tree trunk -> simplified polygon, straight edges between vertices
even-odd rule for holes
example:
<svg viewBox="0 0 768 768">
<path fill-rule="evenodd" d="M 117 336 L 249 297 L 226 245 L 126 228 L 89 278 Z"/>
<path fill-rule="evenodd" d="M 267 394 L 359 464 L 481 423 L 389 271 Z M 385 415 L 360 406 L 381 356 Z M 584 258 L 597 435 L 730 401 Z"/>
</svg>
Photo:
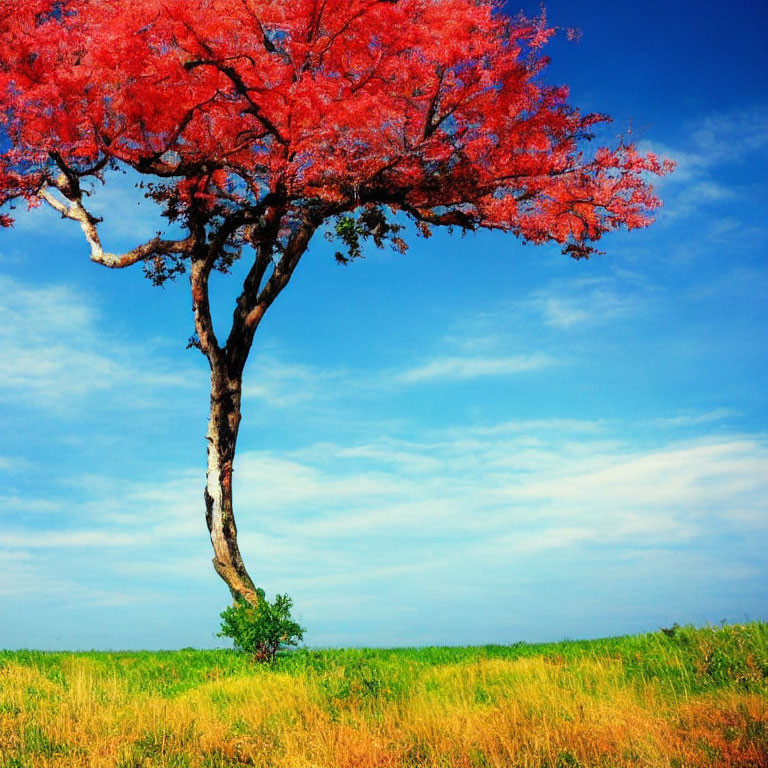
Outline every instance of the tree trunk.
<svg viewBox="0 0 768 768">
<path fill-rule="evenodd" d="M 210 413 L 206 437 L 208 442 L 207 457 L 207 480 L 204 495 L 206 506 L 206 520 L 215 555 L 213 559 L 214 568 L 228 586 L 234 598 L 242 597 L 254 606 L 260 601 L 255 586 L 244 565 L 237 542 L 237 531 L 233 510 L 232 478 L 233 464 L 240 418 L 241 378 L 234 379 L 214 369 L 211 375 L 211 398 Z"/>
<path fill-rule="evenodd" d="M 220 250 L 227 239 L 207 244 L 204 228 L 199 233 L 200 252 L 191 260 L 190 277 L 196 330 L 200 348 L 210 362 L 211 374 L 210 415 L 206 436 L 208 441 L 207 479 L 205 493 L 206 519 L 214 552 L 213 564 L 216 571 L 228 586 L 234 598 L 243 598 L 255 607 L 259 603 L 261 590 L 257 590 L 244 565 L 237 542 L 237 530 L 233 511 L 232 472 L 241 413 L 242 375 L 255 332 L 265 312 L 287 284 L 311 237 L 326 216 L 306 214 L 298 230 L 279 250 L 277 241 L 284 209 L 277 208 L 267 217 L 272 223 L 254 240 L 257 256 L 243 284 L 243 290 L 238 299 L 229 336 L 223 349 L 219 344 L 214 331 L 208 296 L 208 281 L 212 267 L 223 254 Z M 274 270 L 262 287 L 262 282 L 270 264 L 274 264 Z M 277 249 L 282 253 L 280 260 L 275 265 L 274 256 Z"/>
</svg>

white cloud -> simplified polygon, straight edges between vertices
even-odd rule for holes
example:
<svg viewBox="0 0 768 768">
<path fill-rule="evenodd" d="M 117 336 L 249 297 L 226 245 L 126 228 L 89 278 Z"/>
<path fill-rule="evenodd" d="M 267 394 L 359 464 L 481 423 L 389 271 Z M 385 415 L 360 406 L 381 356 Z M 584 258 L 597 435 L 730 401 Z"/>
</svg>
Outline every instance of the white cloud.
<svg viewBox="0 0 768 768">
<path fill-rule="evenodd" d="M 562 330 L 611 321 L 648 310 L 653 300 L 652 290 L 635 275 L 623 273 L 620 280 L 610 277 L 588 278 L 553 283 L 545 288 L 532 292 L 523 304 L 525 311 L 532 311 L 541 316 L 546 325 Z"/>
<path fill-rule="evenodd" d="M 577 517 L 594 515 L 602 510 L 620 526 L 606 529 L 605 536 L 614 537 L 639 525 L 637 515 L 647 516 L 649 530 L 687 524 L 693 519 L 702 524 L 711 522 L 713 516 L 723 523 L 727 522 L 731 510 L 749 500 L 748 507 L 763 506 L 761 491 L 768 491 L 768 451 L 761 441 L 750 438 L 725 437 L 681 443 L 645 452 L 592 456 L 585 460 L 563 464 L 561 472 L 526 484 L 509 492 L 517 500 L 539 500 L 551 509 L 568 510 Z"/>
<path fill-rule="evenodd" d="M 159 389 L 186 390 L 196 378 L 188 372 L 175 369 L 170 360 L 159 357 L 153 352 L 117 340 L 99 328 L 99 312 L 82 292 L 65 285 L 29 285 L 0 274 L 0 356 L 6 362 L 0 382 L 0 399 L 64 412 L 89 404 L 94 395 L 119 395 L 122 407 L 153 407 L 153 392 Z"/>
<path fill-rule="evenodd" d="M 696 123 L 692 136 L 692 140 L 700 156 L 710 163 L 742 160 L 749 154 L 760 150 L 768 146 L 768 110 L 763 106 L 742 108 L 732 113 L 713 114 Z"/>
<path fill-rule="evenodd" d="M 0 516 L 4 515 L 15 514 L 20 512 L 27 516 L 52 513 L 59 509 L 59 504 L 54 500 L 47 498 L 32 498 L 16 495 L 0 495 Z M 5 467 L 0 461 L 0 469 L 5 470 L 11 467 Z"/>
<path fill-rule="evenodd" d="M 125 592 L 102 587 L 91 586 L 62 575 L 62 570 L 50 556 L 42 557 L 37 552 L 21 551 L 0 547 L 0 596 L 12 600 L 34 600 L 37 606 L 43 599 L 53 600 L 64 606 L 84 605 L 103 607 L 123 607 L 139 602 L 146 595 L 140 595 L 136 590 Z M 1 627 L 7 632 L 9 627 Z"/>
<path fill-rule="evenodd" d="M 365 396 L 389 390 L 437 382 L 474 380 L 482 378 L 512 376 L 557 364 L 555 359 L 541 352 L 528 355 L 503 355 L 483 354 L 463 355 L 439 354 L 426 362 L 403 369 L 372 373 L 326 370 L 300 364 L 287 363 L 274 357 L 262 356 L 256 358 L 245 373 L 243 393 L 245 398 L 262 400 L 271 408 L 290 408 L 301 405 L 315 404 L 320 400 L 328 400 L 343 392 L 346 397 L 351 393 Z"/>
<path fill-rule="evenodd" d="M 433 431 L 421 439 L 402 440 L 389 436 L 359 442 L 315 443 L 284 451 L 246 451 L 237 457 L 233 479 L 241 549 L 254 576 L 269 590 L 286 590 L 301 598 L 303 609 L 322 614 L 330 590 L 348 607 L 406 587 L 415 598 L 442 605 L 460 582 L 469 590 L 522 577 L 531 567 L 562 569 L 609 551 L 612 563 L 632 559 L 637 551 L 662 552 L 690 548 L 699 556 L 724 538 L 753 543 L 768 536 L 764 502 L 768 495 L 768 439 L 762 435 L 726 435 L 641 446 L 623 435 L 626 424 L 545 419 Z M 72 479 L 72 497 L 78 500 L 76 512 L 65 493 L 24 528 L 16 515 L 0 526 L 0 548 L 13 553 L 8 578 L 21 574 L 13 589 L 0 590 L 7 595 L 26 594 L 60 570 L 68 573 L 70 595 L 91 595 L 105 605 L 112 589 L 118 603 L 134 589 L 139 597 L 158 582 L 166 593 L 204 585 L 217 587 L 204 520 L 202 468 L 193 468 L 153 482 L 90 475 Z M 719 551 L 718 567 L 737 570 L 745 564 Z M 689 417 L 706 424 L 713 412 Z"/>
<path fill-rule="evenodd" d="M 582 325 L 589 321 L 594 317 L 590 310 L 576 306 L 574 302 L 554 297 L 542 298 L 540 308 L 547 324 L 555 327 L 564 328 L 568 328 L 574 325 Z"/>
<path fill-rule="evenodd" d="M 663 157 L 669 157 L 676 162 L 675 172 L 664 179 L 664 183 L 686 183 L 699 176 L 705 171 L 717 165 L 742 162 L 751 154 L 768 146 L 768 110 L 764 107 L 754 107 L 737 110 L 731 113 L 716 113 L 690 124 L 684 147 L 676 147 L 648 141 L 641 141 L 638 146 L 643 151 L 651 151 Z"/>
<path fill-rule="evenodd" d="M 551 356 L 541 353 L 522 355 L 476 354 L 471 355 L 455 354 L 438 354 L 431 359 L 408 368 L 373 373 L 367 372 L 322 369 L 302 364 L 288 363 L 273 356 L 257 356 L 249 365 L 244 376 L 243 394 L 245 399 L 259 399 L 272 408 L 290 408 L 331 400 L 341 393 L 347 396 L 351 393 L 366 396 L 396 389 L 437 382 L 466 381 L 483 378 L 512 376 L 554 365 L 558 362 Z M 451 340 L 451 347 L 467 345 Z"/>
<path fill-rule="evenodd" d="M 334 456 L 334 471 L 330 474 L 312 463 L 289 455 L 285 458 L 258 452 L 244 452 L 236 462 L 236 492 L 241 503 L 247 508 L 261 507 L 272 510 L 292 510 L 335 508 L 356 503 L 362 499 L 391 498 L 404 491 L 408 482 L 401 479 L 394 485 L 390 472 L 383 468 L 377 471 L 354 471 L 360 465 L 351 458 L 346 459 L 337 446 L 322 444 L 316 448 L 321 453 L 327 450 L 327 457 Z"/>
<path fill-rule="evenodd" d="M 651 151 L 662 157 L 673 159 L 677 165 L 674 173 L 654 182 L 664 200 L 663 219 L 672 220 L 689 216 L 708 203 L 717 203 L 738 197 L 740 190 L 717 179 L 718 172 L 723 166 L 743 163 L 756 153 L 763 151 L 768 144 L 768 111 L 764 106 L 744 108 L 730 113 L 711 114 L 690 125 L 687 137 L 677 147 L 648 141 L 639 142 L 639 148 L 643 151 Z"/>
<path fill-rule="evenodd" d="M 458 437 L 462 435 L 498 436 L 523 433 L 530 434 L 538 434 L 544 432 L 554 432 L 560 435 L 571 435 L 581 433 L 588 433 L 597 434 L 605 432 L 609 424 L 599 420 L 585 420 L 562 418 L 550 418 L 548 419 L 520 420 L 508 421 L 488 426 L 475 426 L 465 427 L 458 430 L 448 430 L 448 434 L 454 435 Z"/>
<path fill-rule="evenodd" d="M 270 539 L 287 540 L 306 552 L 317 549 L 311 542 L 319 537 L 324 551 L 332 553 L 340 540 L 386 536 L 409 540 L 437 535 L 455 537 L 458 549 L 467 533 L 480 537 L 492 548 L 514 541 L 514 552 L 562 546 L 578 541 L 613 542 L 621 546 L 656 545 L 692 539 L 732 525 L 734 509 L 742 520 L 748 517 L 743 510 L 751 510 L 754 525 L 768 484 L 768 449 L 761 438 L 725 438 L 681 443 L 643 451 L 598 440 L 584 447 L 585 435 L 575 444 L 561 434 L 503 437 L 472 434 L 421 444 L 389 440 L 371 445 L 345 446 L 322 443 L 280 460 L 268 454 L 248 453 L 238 465 L 236 495 L 243 510 L 260 509 L 264 514 L 256 518 L 260 551 L 270 550 Z M 251 525 L 240 520 L 244 541 L 255 535 Z"/>
<path fill-rule="evenodd" d="M 438 357 L 428 362 L 397 374 L 393 380 L 400 385 L 411 385 L 438 380 L 447 381 L 460 381 L 485 377 L 508 376 L 544 368 L 555 364 L 555 359 L 542 353 L 501 357 L 455 356 Z"/>
<path fill-rule="evenodd" d="M 270 407 L 285 408 L 307 403 L 329 393 L 329 385 L 343 377 L 342 372 L 320 370 L 304 364 L 286 363 L 273 356 L 262 355 L 253 357 L 249 362 L 244 376 L 243 393 L 244 398 L 260 399 Z"/>
<path fill-rule="evenodd" d="M 686 546 L 700 548 L 727 535 L 757 540 L 767 535 L 764 498 L 768 497 L 768 444 L 762 436 L 708 438 L 642 449 L 586 431 L 543 431 L 521 435 L 497 430 L 484 435 L 454 431 L 427 443 L 388 440 L 360 446 L 321 444 L 291 453 L 280 470 L 270 454 L 251 454 L 236 474 L 242 551 L 277 582 L 302 584 L 312 594 L 329 581 L 352 596 L 367 588 L 370 575 L 383 568 L 418 569 L 402 578 L 419 578 L 438 594 L 460 573 L 481 569 L 489 578 L 519 564 L 557 552 L 563 566 L 588 548 L 609 548 L 612 558 L 647 548 L 661 550 Z"/>
<path fill-rule="evenodd" d="M 24 458 L 13 456 L 0 456 L 0 470 L 11 472 L 26 472 L 33 466 L 31 462 Z"/>
<path fill-rule="evenodd" d="M 6 529 L 2 533 L 2 541 L 4 546 L 20 550 L 80 548 L 92 549 L 132 547 L 147 540 L 147 536 L 135 531 L 130 533 L 101 530 L 72 530 L 56 531 L 48 530 L 43 532 Z"/>
<path fill-rule="evenodd" d="M 321 443 L 279 455 L 268 452 L 244 452 L 235 465 L 235 494 L 243 539 L 259 538 L 261 548 L 272 549 L 272 540 L 291 540 L 290 550 L 319 536 L 333 546 L 333 540 L 373 535 L 417 536 L 474 534 L 494 539 L 505 533 L 517 541 L 516 551 L 527 541 L 536 549 L 570 540 L 622 541 L 627 545 L 688 539 L 730 524 L 732 515 L 756 525 L 768 490 L 768 446 L 760 436 L 728 436 L 676 443 L 641 451 L 624 442 L 604 440 L 605 426 L 569 424 L 560 430 L 545 422 L 537 432 L 532 423 L 524 435 L 502 424 L 485 430 L 449 430 L 430 442 L 401 441 L 390 438 L 363 445 Z M 153 547 L 157 543 L 205 538 L 201 495 L 202 471 L 189 470 L 164 483 L 103 482 L 103 493 L 85 503 L 77 528 L 26 533 L 18 528 L 4 531 L 3 540 L 19 548 L 120 547 Z M 100 485 L 89 478 L 80 483 L 98 491 Z"/>
<path fill-rule="evenodd" d="M 739 415 L 738 412 L 727 408 L 717 408 L 710 411 L 699 413 L 687 413 L 672 417 L 660 418 L 654 419 L 652 423 L 659 426 L 674 427 L 680 427 L 697 426 L 727 419 Z"/>
<path fill-rule="evenodd" d="M 687 217 L 706 204 L 719 202 L 737 197 L 736 192 L 731 188 L 723 184 L 707 179 L 697 179 L 695 177 L 690 179 L 687 185 L 675 195 L 671 197 L 667 195 L 664 211 L 664 217 L 669 220 Z"/>
</svg>

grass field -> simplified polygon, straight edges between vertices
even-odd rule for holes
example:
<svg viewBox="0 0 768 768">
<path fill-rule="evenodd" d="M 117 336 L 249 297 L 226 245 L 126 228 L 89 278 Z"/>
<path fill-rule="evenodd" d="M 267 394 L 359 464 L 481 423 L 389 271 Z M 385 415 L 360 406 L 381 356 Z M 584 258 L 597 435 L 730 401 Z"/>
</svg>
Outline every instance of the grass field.
<svg viewBox="0 0 768 768">
<path fill-rule="evenodd" d="M 209 768 L 231 768 L 235 766 L 351 768 L 425 766 L 455 767 L 618 768 L 625 766 L 678 768 L 711 766 L 741 768 L 768 768 L 768 624 L 758 622 L 745 625 L 681 629 L 638 636 L 557 644 L 418 649 L 299 651 L 281 658 L 275 668 L 253 666 L 244 656 L 228 651 L 82 653 L 0 652 L 0 768 L 37 768 L 47 766 Z"/>
</svg>

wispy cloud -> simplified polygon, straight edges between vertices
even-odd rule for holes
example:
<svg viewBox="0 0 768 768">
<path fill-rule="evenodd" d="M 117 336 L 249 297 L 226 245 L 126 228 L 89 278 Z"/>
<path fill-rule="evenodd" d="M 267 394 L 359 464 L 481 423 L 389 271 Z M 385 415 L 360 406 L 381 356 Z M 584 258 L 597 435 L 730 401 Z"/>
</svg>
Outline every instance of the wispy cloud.
<svg viewBox="0 0 768 768">
<path fill-rule="evenodd" d="M 352 394 L 365 397 L 378 394 L 385 390 L 389 391 L 443 382 L 462 382 L 486 378 L 497 378 L 513 376 L 550 367 L 558 363 L 557 358 L 543 353 L 520 355 L 493 354 L 490 350 L 487 354 L 437 354 L 427 361 L 408 367 L 373 372 L 322 368 L 287 362 L 275 357 L 265 356 L 258 357 L 246 372 L 244 379 L 244 398 L 260 399 L 271 408 L 288 408 L 310 405 L 316 406 L 319 401 L 330 402 L 342 395 L 347 398 Z"/>
<path fill-rule="evenodd" d="M 619 277 L 599 277 L 557 282 L 531 293 L 523 303 L 523 311 L 532 311 L 541 318 L 546 325 L 559 330 L 564 330 L 611 321 L 649 310 L 654 298 L 653 290 L 636 276 L 624 273 Z"/>
<path fill-rule="evenodd" d="M 532 526 L 540 533 L 555 529 L 581 530 L 585 540 L 625 540 L 628 546 L 637 545 L 639 533 L 661 545 L 668 535 L 690 537 L 713 525 L 727 525 L 733 509 L 758 511 L 768 490 L 768 445 L 761 437 L 732 435 L 669 443 L 641 450 L 615 436 L 610 425 L 564 421 L 528 422 L 523 432 L 518 424 L 441 431 L 426 443 L 388 438 L 361 444 L 320 443 L 281 453 L 246 451 L 236 461 L 235 486 L 244 537 L 254 534 L 294 538 L 348 538 L 364 531 L 382 534 L 408 530 L 408 537 L 432 535 L 437 524 L 443 534 L 473 531 L 494 537 L 503 530 L 513 535 Z M 145 483 L 85 477 L 77 484 L 92 491 L 73 527 L 51 530 L 44 534 L 13 528 L 4 530 L 4 540 L 19 548 L 98 547 L 132 547 L 173 538 L 204 538 L 200 492 L 202 473 L 190 469 L 165 482 Z M 256 509 L 262 512 L 246 524 Z"/>
<path fill-rule="evenodd" d="M 93 609 L 129 606 L 146 599 L 146 593 L 137 589 L 122 591 L 100 585 L 96 582 L 92 585 L 85 584 L 75 578 L 64 576 L 58 559 L 51 560 L 50 555 L 43 557 L 37 552 L 7 550 L 0 546 L 0 597 L 12 600 L 25 601 L 34 600 L 39 602 L 43 594 L 46 599 L 53 600 L 71 610 L 73 606 L 86 605 Z M 0 641 L 4 640 L 9 627 L 0 627 Z"/>
<path fill-rule="evenodd" d="M 737 411 L 727 408 L 717 408 L 710 411 L 699 413 L 687 413 L 674 416 L 654 419 L 652 423 L 659 426 L 666 427 L 686 427 L 703 425 L 725 420 L 739 415 Z"/>
<path fill-rule="evenodd" d="M 449 356 L 436 358 L 426 363 L 399 373 L 395 378 L 395 382 L 404 385 L 411 385 L 440 380 L 447 381 L 460 381 L 485 377 L 509 376 L 540 369 L 554 365 L 557 360 L 541 352 L 528 355 L 521 355 L 501 357 L 469 356 Z"/>
<path fill-rule="evenodd" d="M 636 562 L 638 552 L 677 552 L 678 562 L 688 547 L 700 560 L 714 543 L 729 539 L 756 542 L 767 535 L 764 500 L 768 495 L 768 443 L 764 436 L 730 434 L 641 446 L 627 439 L 621 424 L 545 419 L 432 431 L 422 439 L 375 438 L 365 441 L 315 443 L 284 451 L 244 451 L 236 461 L 234 478 L 241 548 L 254 573 L 267 589 L 288 589 L 300 599 L 320 637 L 333 636 L 327 617 L 328 600 L 367 606 L 375 593 L 389 600 L 408 583 L 409 594 L 442 606 L 458 588 L 483 590 L 483 584 L 507 580 L 524 565 L 560 573 L 584 559 Z M 33 525 L 22 527 L 17 515 L 0 525 L 0 547 L 5 558 L 11 553 L 24 582 L 14 593 L 50 577 L 49 570 L 80 564 L 71 577 L 71 595 L 93 594 L 95 600 L 108 600 L 107 582 L 117 595 L 143 594 L 159 578 L 167 594 L 194 582 L 216 588 L 203 516 L 201 469 L 194 468 L 151 482 L 89 475 L 73 479 L 72 492 L 81 501 L 74 517 L 63 494 L 56 508 L 41 508 Z M 719 551 L 717 568 L 745 571 L 741 560 Z M 690 414 L 690 420 L 705 423 L 713 414 Z M 457 574 L 477 573 L 470 585 Z"/>
<path fill-rule="evenodd" d="M 304 364 L 286 362 L 274 356 L 262 355 L 253 358 L 249 363 L 244 378 L 243 397 L 262 400 L 268 406 L 276 408 L 286 408 L 308 403 L 322 396 L 332 395 L 334 388 L 333 384 L 346 378 L 344 372 L 320 369 Z"/>
<path fill-rule="evenodd" d="M 36 531 L 11 530 L 3 530 L 2 537 L 4 546 L 22 550 L 80 548 L 89 549 L 116 548 L 123 548 L 134 545 L 148 538 L 138 532 L 124 533 L 96 530 L 87 530 L 47 531 L 42 535 Z"/>
<path fill-rule="evenodd" d="M 323 444 L 303 451 L 278 469 L 269 455 L 251 454 L 240 473 L 238 495 L 246 509 L 260 500 L 265 508 L 285 511 L 268 515 L 258 534 L 242 525 L 244 546 L 301 576 L 303 558 L 311 557 L 315 574 L 346 572 L 348 586 L 366 578 L 368 558 L 371 568 L 389 556 L 392 565 L 408 565 L 413 547 L 425 547 L 435 554 L 420 563 L 435 575 L 443 570 L 447 550 L 455 567 L 468 569 L 481 562 L 491 567 L 560 548 L 574 552 L 585 546 L 610 546 L 614 554 L 646 547 L 665 548 L 731 534 L 761 536 L 767 532 L 761 518 L 768 486 L 768 446 L 760 438 L 735 436 L 678 443 L 642 450 L 614 441 L 610 446 L 601 439 L 569 439 L 568 431 L 546 435 L 542 432 L 514 437 L 460 435 L 430 443 L 397 442 L 354 447 Z M 310 481 L 306 495 L 299 490 L 306 479 Z M 373 541 L 380 542 L 375 556 L 369 546 Z M 349 555 L 359 551 L 362 559 Z"/>
<path fill-rule="evenodd" d="M 676 145 L 666 145 L 654 142 L 642 141 L 639 145 L 643 151 L 652 151 L 661 156 L 673 159 L 677 163 L 676 171 L 655 184 L 662 192 L 665 203 L 663 219 L 674 220 L 689 216 L 706 205 L 738 198 L 741 190 L 725 179 L 719 170 L 729 165 L 741 164 L 768 147 L 768 109 L 760 104 L 729 113 L 710 114 L 689 125 L 688 135 Z"/>
<path fill-rule="evenodd" d="M 187 390 L 195 377 L 177 369 L 170 362 L 148 350 L 120 341 L 99 327 L 99 310 L 81 291 L 66 285 L 30 285 L 0 274 L 0 356 L 6 362 L 0 382 L 0 399 L 61 411 L 87 405 L 96 394 L 119 396 L 123 407 L 153 407 L 153 391 L 161 389 Z"/>
<path fill-rule="evenodd" d="M 549 351 L 546 347 L 530 350 L 530 345 L 521 344 L 521 327 L 535 327 L 537 340 L 543 345 L 542 328 L 551 328 L 558 332 L 594 326 L 650 312 L 658 298 L 657 288 L 641 275 L 624 269 L 605 276 L 553 281 L 512 304 L 504 303 L 477 313 L 463 316 L 442 338 L 430 343 L 431 351 L 399 367 L 373 371 L 350 368 L 324 368 L 291 361 L 274 354 L 262 354 L 249 363 L 244 380 L 244 397 L 258 399 L 275 408 L 328 404 L 342 397 L 359 396 L 366 397 L 415 387 L 446 383 L 472 382 L 483 379 L 514 377 L 557 367 L 564 362 L 562 351 Z"/>
<path fill-rule="evenodd" d="M 652 151 L 675 160 L 676 168 L 674 174 L 664 178 L 664 184 L 686 184 L 700 177 L 714 166 L 729 163 L 740 163 L 752 154 L 768 146 L 768 109 L 761 104 L 729 113 L 715 113 L 689 124 L 687 136 L 680 146 L 674 147 L 654 142 L 642 141 L 639 146 L 645 151 Z"/>
<path fill-rule="evenodd" d="M 692 133 L 692 139 L 698 154 L 702 161 L 712 163 L 730 161 L 741 161 L 750 154 L 768 146 L 768 107 L 761 105 L 755 105 L 728 113 L 712 114 L 697 122 Z"/>
</svg>

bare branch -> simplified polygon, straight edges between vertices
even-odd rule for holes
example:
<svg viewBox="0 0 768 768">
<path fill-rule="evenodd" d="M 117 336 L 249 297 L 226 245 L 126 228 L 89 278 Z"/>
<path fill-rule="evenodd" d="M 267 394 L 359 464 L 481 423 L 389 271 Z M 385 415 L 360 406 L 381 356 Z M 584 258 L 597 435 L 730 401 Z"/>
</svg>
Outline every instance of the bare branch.
<svg viewBox="0 0 768 768">
<path fill-rule="evenodd" d="M 189 237 L 183 240 L 167 240 L 157 237 L 129 251 L 119 254 L 105 252 L 102 246 L 97 225 L 101 221 L 86 210 L 80 197 L 70 200 L 68 205 L 54 196 L 48 187 L 43 186 L 37 194 L 41 198 L 64 217 L 79 222 L 91 250 L 91 261 L 112 268 L 123 268 L 155 256 L 176 253 L 191 253 L 194 245 L 193 238 Z M 70 181 L 62 174 L 57 183 L 57 187 L 66 186 Z"/>
<path fill-rule="evenodd" d="M 245 112 L 253 115 L 264 128 L 283 146 L 287 146 L 289 142 L 271 120 L 261 112 L 261 108 L 253 99 L 251 95 L 252 89 L 247 86 L 235 68 L 219 60 L 199 60 L 187 62 L 184 66 L 188 71 L 201 66 L 213 66 L 228 78 L 234 86 L 237 93 L 243 97 L 249 106 Z"/>
</svg>

